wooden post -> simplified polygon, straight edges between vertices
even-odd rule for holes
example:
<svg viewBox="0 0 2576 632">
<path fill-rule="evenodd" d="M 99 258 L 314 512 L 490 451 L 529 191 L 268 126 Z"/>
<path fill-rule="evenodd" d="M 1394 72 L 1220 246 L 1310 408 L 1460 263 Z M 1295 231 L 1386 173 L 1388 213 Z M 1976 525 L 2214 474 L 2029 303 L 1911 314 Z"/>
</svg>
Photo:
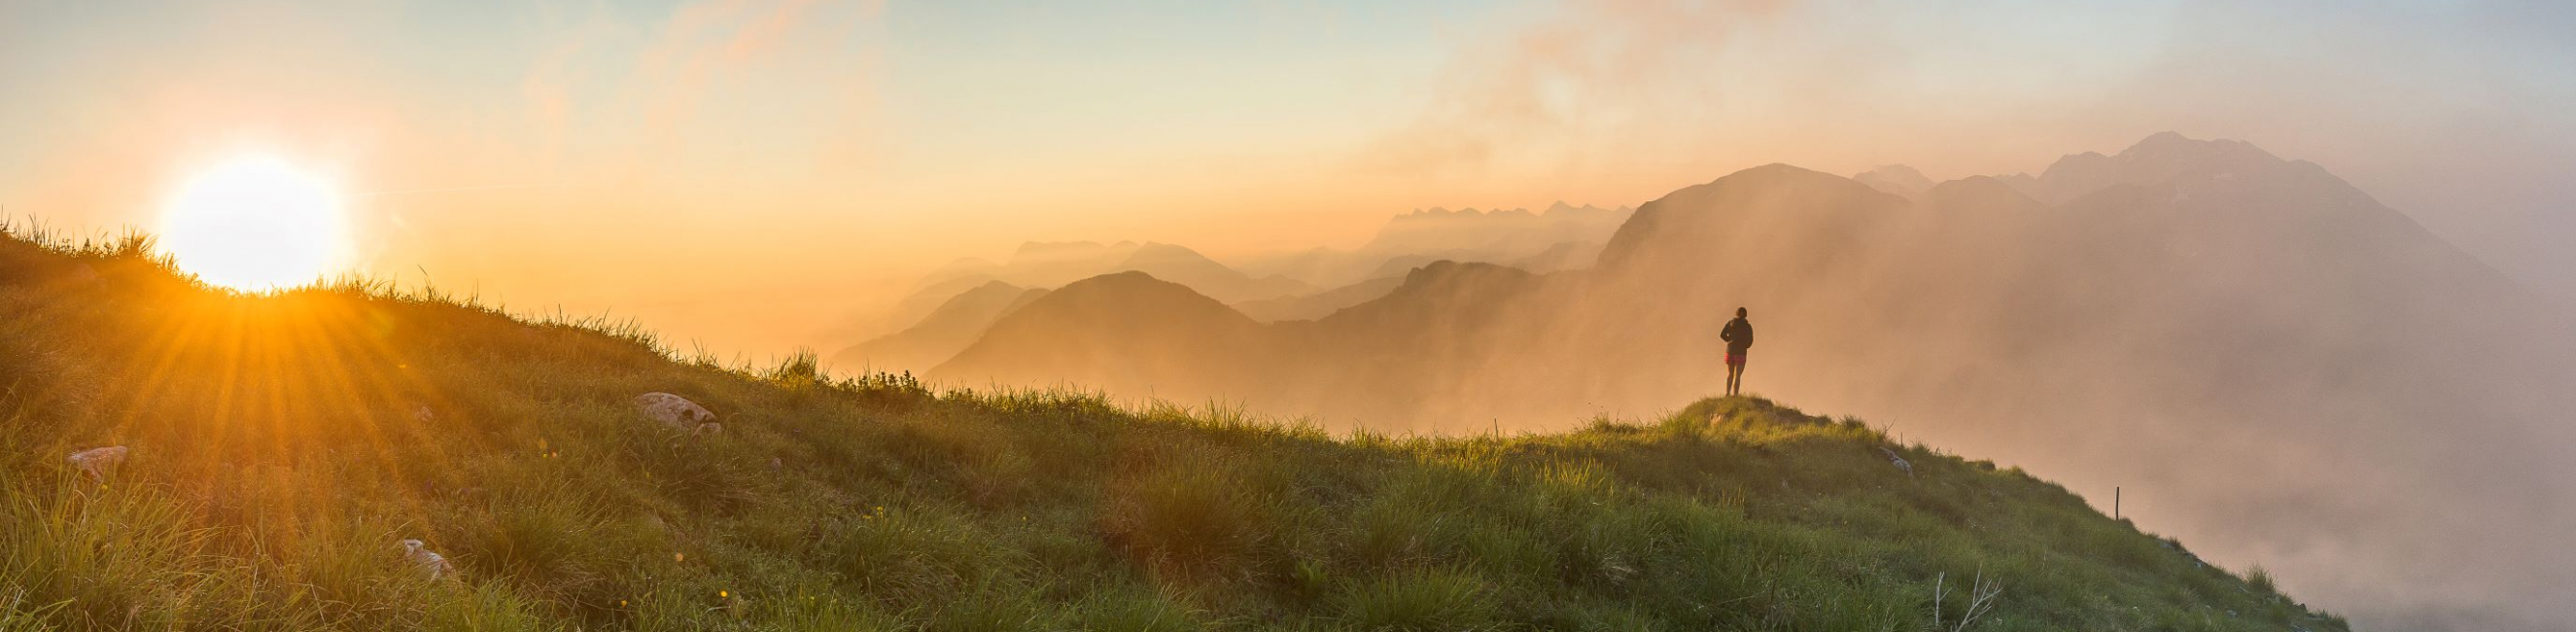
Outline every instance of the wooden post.
<svg viewBox="0 0 2576 632">
<path fill-rule="evenodd" d="M 2115 520 L 2121 519 L 2120 512 L 2121 487 L 2115 486 Z"/>
</svg>

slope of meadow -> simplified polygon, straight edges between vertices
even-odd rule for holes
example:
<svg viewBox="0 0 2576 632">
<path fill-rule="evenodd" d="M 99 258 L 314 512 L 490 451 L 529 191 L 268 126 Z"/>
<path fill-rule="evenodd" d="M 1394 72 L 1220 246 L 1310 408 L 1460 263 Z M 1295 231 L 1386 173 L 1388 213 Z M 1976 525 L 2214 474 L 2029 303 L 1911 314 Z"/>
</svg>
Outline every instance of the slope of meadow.
<svg viewBox="0 0 2576 632">
<path fill-rule="evenodd" d="M 1706 400 L 1656 420 L 1595 420 L 1581 431 L 1508 437 L 1397 437 L 1255 422 L 1225 409 L 1122 408 L 1079 392 L 928 392 L 905 377 L 828 378 L 807 359 L 761 370 L 674 359 L 646 333 L 597 323 L 517 319 L 471 302 L 355 282 L 259 297 L 206 290 L 147 257 L 141 240 L 80 246 L 0 237 L 0 630 L 99 629 L 1019 629 L 2340 630 L 2346 625 L 2275 593 L 2267 577 L 2201 566 L 2179 546 L 2102 516 L 2069 492 L 2023 473 L 1895 442 L 1857 420 L 1832 421 L 1753 398 Z M 632 410 L 629 398 L 652 390 L 682 394 L 718 412 L 723 432 L 701 437 L 664 430 Z M 101 445 L 127 445 L 132 455 L 101 482 L 74 473 L 64 455 Z M 400 554 L 407 537 L 449 557 L 458 572 L 434 581 Z M 1912 463 L 1900 472 L 1882 448 Z"/>
</svg>

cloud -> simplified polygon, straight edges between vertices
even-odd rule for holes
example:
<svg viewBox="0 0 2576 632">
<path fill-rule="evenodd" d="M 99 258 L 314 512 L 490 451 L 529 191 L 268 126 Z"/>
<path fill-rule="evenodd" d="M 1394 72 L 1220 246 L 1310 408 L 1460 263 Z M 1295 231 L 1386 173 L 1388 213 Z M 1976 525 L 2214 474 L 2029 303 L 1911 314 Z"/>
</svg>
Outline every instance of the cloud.
<svg viewBox="0 0 2576 632">
<path fill-rule="evenodd" d="M 743 139 L 797 139 L 831 146 L 817 153 L 842 153 L 852 130 L 867 127 L 863 117 L 875 93 L 865 45 L 857 40 L 862 27 L 882 12 L 882 2 L 815 0 L 709 0 L 676 7 L 666 14 L 637 20 L 598 5 L 547 36 L 519 82 L 528 117 L 546 143 L 546 154 L 608 166 L 630 179 L 707 153 L 701 143 Z"/>
<path fill-rule="evenodd" d="M 1420 117 L 1374 142 L 1365 152 L 1367 169 L 1417 174 L 1475 171 L 1518 164 L 1586 159 L 1586 140 L 1608 129 L 1655 124 L 1711 79 L 1700 74 L 1737 34 L 1771 21 L 1790 4 L 1789 0 L 1569 0 L 1510 35 L 1467 46 L 1433 81 L 1431 97 Z"/>
</svg>

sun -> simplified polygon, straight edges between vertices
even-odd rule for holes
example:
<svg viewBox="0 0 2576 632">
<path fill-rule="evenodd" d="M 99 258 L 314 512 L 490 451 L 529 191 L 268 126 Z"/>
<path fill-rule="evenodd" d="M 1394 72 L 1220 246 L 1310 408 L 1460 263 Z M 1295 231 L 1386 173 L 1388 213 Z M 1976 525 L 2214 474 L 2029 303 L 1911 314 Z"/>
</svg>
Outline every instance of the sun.
<svg viewBox="0 0 2576 632">
<path fill-rule="evenodd" d="M 247 291 L 282 289 L 314 282 L 341 265 L 347 247 L 345 198 L 333 181 L 272 155 L 247 155 L 224 161 L 188 180 L 166 204 L 159 233 L 165 248 L 180 268 L 211 284 Z"/>
</svg>

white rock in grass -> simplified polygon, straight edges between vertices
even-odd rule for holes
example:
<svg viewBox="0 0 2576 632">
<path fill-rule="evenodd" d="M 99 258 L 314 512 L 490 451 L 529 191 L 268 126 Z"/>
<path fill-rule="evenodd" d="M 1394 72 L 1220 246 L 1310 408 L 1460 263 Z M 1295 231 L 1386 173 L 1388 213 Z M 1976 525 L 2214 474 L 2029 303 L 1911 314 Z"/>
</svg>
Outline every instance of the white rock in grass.
<svg viewBox="0 0 2576 632">
<path fill-rule="evenodd" d="M 427 404 L 416 404 L 413 411 L 415 419 L 422 422 L 429 422 L 434 420 L 436 416 L 434 411 Z"/>
<path fill-rule="evenodd" d="M 71 465 L 94 479 L 104 479 L 107 470 L 112 469 L 123 461 L 130 450 L 123 446 L 110 446 L 85 450 L 71 454 L 67 459 Z"/>
<path fill-rule="evenodd" d="M 405 539 L 400 542 L 407 559 L 423 570 L 431 581 L 455 575 L 455 570 L 452 565 L 444 556 L 426 549 L 425 543 L 417 539 Z"/>
<path fill-rule="evenodd" d="M 653 392 L 638 396 L 633 401 L 647 416 L 675 430 L 686 430 L 692 428 L 692 424 L 711 422 L 717 417 L 705 408 L 683 397 L 669 393 Z"/>
<path fill-rule="evenodd" d="M 1914 473 L 1909 462 L 1903 458 L 1891 449 L 1882 446 L 1881 450 L 1887 457 L 1895 467 L 1907 474 L 1911 478 Z"/>
</svg>

